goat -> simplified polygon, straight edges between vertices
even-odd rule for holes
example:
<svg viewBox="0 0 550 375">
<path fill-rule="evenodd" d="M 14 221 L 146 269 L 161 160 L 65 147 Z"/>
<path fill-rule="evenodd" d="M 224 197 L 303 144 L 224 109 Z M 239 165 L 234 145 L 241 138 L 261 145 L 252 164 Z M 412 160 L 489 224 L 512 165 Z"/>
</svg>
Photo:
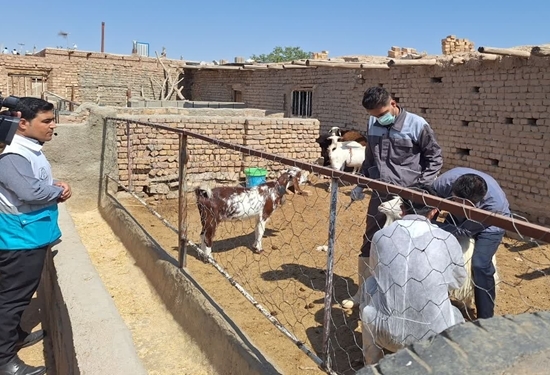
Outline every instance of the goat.
<svg viewBox="0 0 550 375">
<path fill-rule="evenodd" d="M 302 195 L 309 195 L 309 192 L 305 191 L 300 188 L 300 185 L 308 182 L 309 172 L 301 170 L 297 167 L 292 167 L 287 170 L 292 176 L 292 182 L 287 190 L 287 193 L 290 193 Z"/>
<path fill-rule="evenodd" d="M 462 287 L 450 291 L 450 297 L 458 301 L 462 302 L 467 309 L 471 309 L 474 305 L 474 285 L 472 277 L 471 262 L 475 245 L 475 240 L 472 238 L 462 236 L 457 238 L 462 248 L 462 250 L 467 277 L 465 282 Z M 401 207 L 403 202 L 401 196 L 396 196 L 392 199 L 379 205 L 378 211 L 386 215 L 386 221 L 384 227 L 391 225 L 396 220 L 400 219 L 402 216 L 402 211 Z M 497 271 L 497 265 L 496 256 L 493 256 L 492 260 L 495 271 L 494 277 L 495 281 L 496 286 L 500 281 Z"/>
<path fill-rule="evenodd" d="M 318 143 L 321 148 L 321 155 L 323 158 L 323 166 L 330 166 L 330 161 L 328 153 L 328 149 L 333 142 L 329 138 L 334 136 L 338 137 L 338 140 L 345 142 L 350 141 L 354 141 L 359 143 L 363 146 L 367 147 L 367 141 L 365 137 L 355 130 L 342 130 L 337 127 L 332 127 L 327 135 L 322 135 L 316 139 L 316 143 Z"/>
<path fill-rule="evenodd" d="M 338 127 L 332 127 L 329 131 L 329 135 L 332 136 L 337 136 L 341 138 L 340 141 L 354 141 L 359 143 L 364 146 L 367 146 L 367 140 L 362 134 L 355 130 L 342 130 Z"/>
<path fill-rule="evenodd" d="M 290 170 L 282 173 L 276 181 L 269 181 L 254 187 L 248 188 L 240 186 L 232 187 L 217 187 L 212 189 L 201 187 L 194 189 L 202 227 L 201 234 L 201 248 L 205 257 L 209 257 L 212 251 L 213 238 L 219 223 L 225 221 L 246 219 L 256 217 L 255 238 L 253 249 L 255 253 L 263 252 L 262 239 L 267 221 L 275 210 L 284 203 L 284 194 L 296 176 L 297 170 Z"/>
<path fill-rule="evenodd" d="M 333 142 L 328 150 L 331 169 L 341 170 L 345 166 L 353 168 L 352 174 L 357 173 L 363 164 L 365 157 L 365 149 L 366 147 L 354 141 L 343 142 L 337 141 L 333 137 Z"/>
</svg>

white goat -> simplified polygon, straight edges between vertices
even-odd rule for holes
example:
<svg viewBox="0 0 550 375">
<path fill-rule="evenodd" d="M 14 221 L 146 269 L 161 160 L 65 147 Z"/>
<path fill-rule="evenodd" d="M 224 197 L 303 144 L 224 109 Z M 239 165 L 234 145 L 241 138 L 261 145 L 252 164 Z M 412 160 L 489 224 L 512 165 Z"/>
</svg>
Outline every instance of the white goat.
<svg viewBox="0 0 550 375">
<path fill-rule="evenodd" d="M 353 174 L 357 173 L 361 167 L 365 158 L 365 149 L 366 147 L 355 141 L 343 141 L 345 142 L 338 141 L 339 137 L 337 136 L 331 136 L 326 139 L 332 140 L 332 144 L 328 147 L 328 152 L 331 168 L 338 170 L 342 170 L 345 166 L 353 168 Z"/>
<path fill-rule="evenodd" d="M 474 285 L 472 277 L 471 262 L 475 244 L 475 240 L 468 237 L 457 237 L 462 249 L 464 259 L 464 263 L 467 275 L 467 279 L 461 288 L 452 290 L 450 292 L 450 297 L 465 304 L 465 307 L 471 309 L 474 305 Z M 386 221 L 384 227 L 388 226 L 396 220 L 400 219 L 402 216 L 402 211 L 401 206 L 403 202 L 401 196 L 397 196 L 392 199 L 381 204 L 378 209 L 378 211 L 386 215 Z M 494 278 L 495 282 L 496 286 L 500 281 L 497 271 L 497 265 L 496 256 L 493 256 L 492 260 L 495 270 Z"/>
</svg>

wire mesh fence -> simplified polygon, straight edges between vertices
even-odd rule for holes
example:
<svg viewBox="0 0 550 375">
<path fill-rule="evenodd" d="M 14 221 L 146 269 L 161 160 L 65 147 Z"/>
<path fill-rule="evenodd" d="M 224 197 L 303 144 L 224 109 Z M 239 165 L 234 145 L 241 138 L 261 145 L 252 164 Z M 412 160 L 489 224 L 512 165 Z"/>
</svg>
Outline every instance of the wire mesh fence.
<svg viewBox="0 0 550 375">
<path fill-rule="evenodd" d="M 327 373 L 351 374 L 363 366 L 364 358 L 374 361 L 406 344 L 428 337 L 450 326 L 476 317 L 475 290 L 484 289 L 473 287 L 472 261 L 465 253 L 476 245 L 470 238 L 456 237 L 425 219 L 429 212 L 438 216 L 432 219 L 442 224 L 449 215 L 469 218 L 469 223 L 500 227 L 508 231 L 496 253 L 495 315 L 550 310 L 550 282 L 547 277 L 550 267 L 550 229 L 529 223 L 521 217 L 500 215 L 478 209 L 465 202 L 437 197 L 415 189 L 406 189 L 297 160 L 288 156 L 274 155 L 194 132 L 148 123 L 110 118 L 118 125 L 119 176 L 109 176 L 143 203 L 155 216 L 179 235 L 180 263 L 192 271 L 206 260 L 230 282 L 224 285 L 209 283 L 209 274 L 196 275 L 206 290 L 236 288 L 244 298 L 238 308 L 223 293 L 215 300 L 231 314 L 252 315 L 255 309 L 308 356 L 296 357 L 291 353 L 279 353 L 279 338 L 273 336 L 262 349 L 275 358 L 284 358 L 285 365 L 299 373 L 310 368 L 301 360 L 308 357 Z M 367 222 L 374 219 L 374 212 L 385 219 L 374 238 L 370 257 L 366 260 L 359 257 Z M 256 342 L 266 342 L 264 323 L 257 321 L 242 328 Z M 365 186 L 365 198 L 350 205 L 350 192 L 358 183 Z M 416 216 L 403 217 L 403 203 L 415 203 Z M 380 201 L 382 208 L 367 213 L 370 200 Z M 356 307 L 346 309 L 343 302 L 354 298 Z M 201 218 L 200 205 L 209 212 Z M 204 253 L 210 247 L 210 257 Z M 362 276 L 372 276 L 363 282 Z M 280 179 L 287 172 L 288 179 Z"/>
</svg>

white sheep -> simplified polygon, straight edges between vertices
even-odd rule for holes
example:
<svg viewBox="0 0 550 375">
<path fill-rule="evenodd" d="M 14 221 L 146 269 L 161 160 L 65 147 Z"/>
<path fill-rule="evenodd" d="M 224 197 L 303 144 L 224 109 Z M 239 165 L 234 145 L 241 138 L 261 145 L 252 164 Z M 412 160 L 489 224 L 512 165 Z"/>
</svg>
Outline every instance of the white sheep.
<svg viewBox="0 0 550 375">
<path fill-rule="evenodd" d="M 474 285 L 472 277 L 471 264 L 475 243 L 474 239 L 467 237 L 457 237 L 463 251 L 464 263 L 467 275 L 467 279 L 461 288 L 452 290 L 450 292 L 450 297 L 463 303 L 466 308 L 472 309 L 474 305 Z M 384 227 L 388 226 L 396 220 L 400 219 L 402 216 L 402 211 L 401 207 L 403 202 L 401 196 L 395 196 L 394 198 L 381 204 L 378 209 L 378 211 L 386 215 L 386 221 Z M 495 282 L 497 286 L 500 281 L 497 271 L 497 265 L 496 256 L 493 256 L 492 260 L 495 270 L 494 278 Z"/>
</svg>

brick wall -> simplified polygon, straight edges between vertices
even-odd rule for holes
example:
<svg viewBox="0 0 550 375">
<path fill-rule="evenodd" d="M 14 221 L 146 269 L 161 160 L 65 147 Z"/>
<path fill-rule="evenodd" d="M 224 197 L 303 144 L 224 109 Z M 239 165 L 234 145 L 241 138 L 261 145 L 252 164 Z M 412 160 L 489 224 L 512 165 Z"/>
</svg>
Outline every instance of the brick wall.
<svg viewBox="0 0 550 375">
<path fill-rule="evenodd" d="M 20 96 L 31 95 L 30 78 L 26 79 L 26 91 L 23 76 L 32 77 L 44 77 L 45 85 L 47 90 L 70 100 L 72 90 L 74 90 L 74 100 L 79 103 L 91 102 L 103 105 L 126 105 L 127 89 L 131 91 L 132 97 L 139 97 L 142 93 L 145 98 L 153 99 L 153 91 L 158 97 L 159 87 L 150 81 L 163 83 L 163 70 L 155 58 L 148 58 L 125 55 L 113 55 L 101 53 L 80 51 L 71 51 L 56 49 L 46 49 L 33 56 L 0 54 L 0 91 L 5 95 L 11 94 Z M 184 63 L 180 61 L 164 59 L 166 65 L 175 67 Z"/>
<path fill-rule="evenodd" d="M 385 86 L 406 109 L 425 117 L 434 129 L 444 151 L 444 170 L 457 166 L 468 166 L 487 172 L 498 180 L 506 192 L 514 210 L 525 214 L 532 221 L 550 224 L 550 151 L 550 113 L 547 109 L 550 104 L 550 62 L 548 58 L 533 57 L 529 59 L 507 57 L 496 61 L 468 60 L 462 65 L 449 66 L 397 67 L 388 70 L 370 69 L 363 70 L 330 68 L 254 71 L 198 71 L 193 74 L 192 100 L 230 100 L 232 89 L 237 86 L 242 91 L 243 101 L 250 107 L 289 111 L 291 91 L 309 86 L 313 88 L 313 117 L 320 120 L 322 132 L 333 126 L 365 130 L 367 115 L 361 104 L 362 94 L 367 87 L 377 85 Z"/>
<path fill-rule="evenodd" d="M 271 117 L 214 116 L 210 115 L 196 116 L 154 115 L 154 117 L 143 115 L 139 116 L 121 114 L 122 117 L 142 121 L 150 121 L 162 125 L 190 130 L 216 139 L 307 162 L 314 162 L 319 156 L 319 149 L 315 141 L 319 134 L 319 121 L 312 119 L 295 119 Z M 179 143 L 177 134 L 140 125 L 130 124 L 132 185 L 135 190 L 157 198 L 161 196 L 174 199 L 177 195 Z M 202 181 L 216 180 L 220 182 L 227 181 L 233 184 L 244 177 L 243 170 L 248 167 L 265 167 L 273 174 L 281 170 L 285 166 L 261 158 L 248 156 L 193 137 L 188 137 L 189 162 L 187 169 L 188 184 L 191 189 Z M 128 183 L 128 160 L 126 122 L 121 120 L 117 125 L 119 180 Z"/>
</svg>

